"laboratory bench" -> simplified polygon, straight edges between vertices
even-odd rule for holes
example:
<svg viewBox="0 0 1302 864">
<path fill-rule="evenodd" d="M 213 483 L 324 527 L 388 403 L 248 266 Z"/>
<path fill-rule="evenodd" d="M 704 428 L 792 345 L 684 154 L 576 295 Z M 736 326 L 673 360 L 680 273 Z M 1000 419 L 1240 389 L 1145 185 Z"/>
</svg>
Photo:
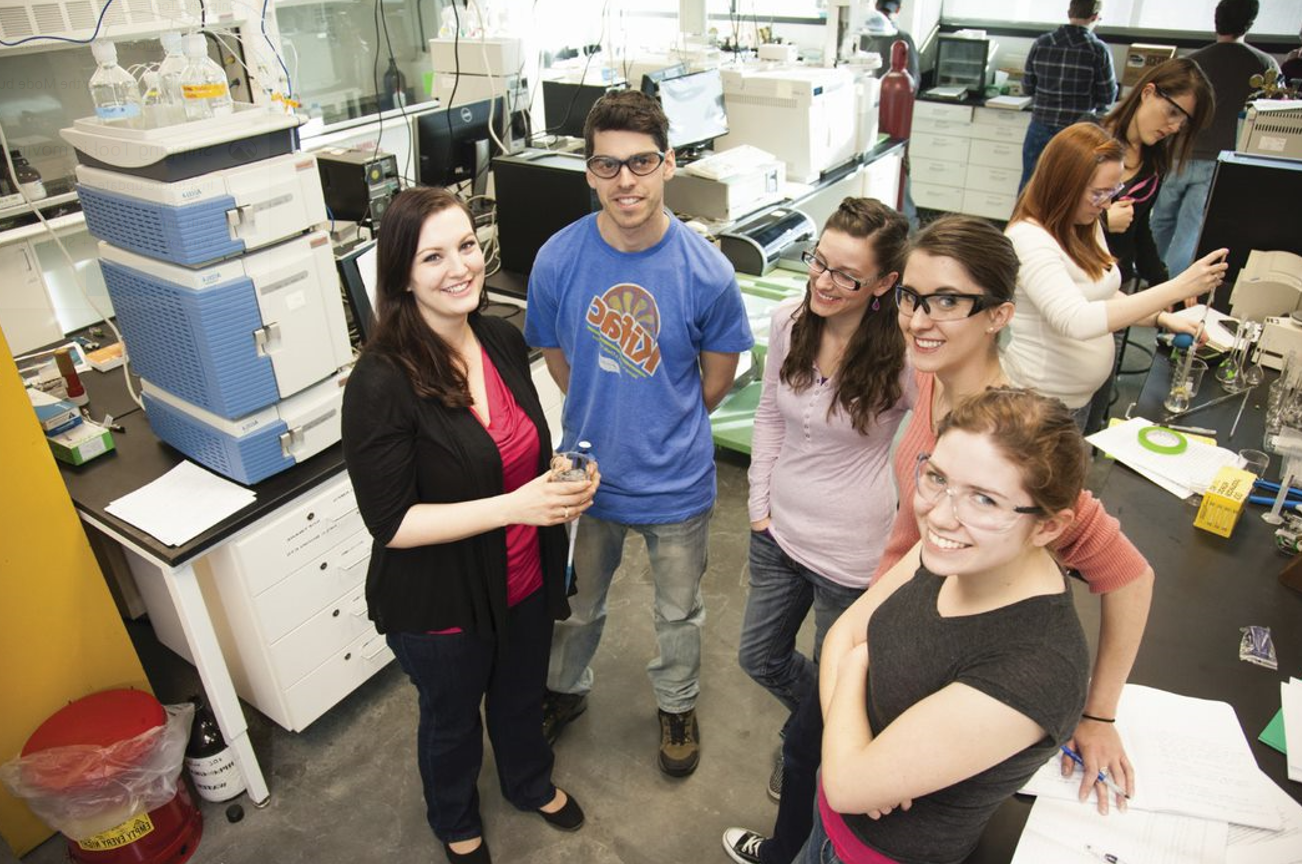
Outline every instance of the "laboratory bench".
<svg viewBox="0 0 1302 864">
<path fill-rule="evenodd" d="M 1190 697 L 1227 702 L 1233 707 L 1261 771 L 1296 800 L 1302 803 L 1302 784 L 1289 781 L 1285 756 L 1257 740 L 1259 734 L 1281 706 L 1280 682 L 1302 674 L 1302 594 L 1279 583 L 1279 573 L 1292 559 L 1276 550 L 1272 526 L 1260 520 L 1265 508 L 1249 504 L 1229 539 L 1193 527 L 1198 498 L 1182 501 L 1123 465 L 1112 464 L 1095 493 L 1152 566 L 1156 576 L 1148 625 L 1128 682 L 1162 689 Z M 1219 429 L 1218 445 L 1233 450 L 1262 448 L 1267 383 L 1253 391 L 1234 437 L 1226 439 L 1242 400 L 1234 399 L 1192 414 L 1178 422 Z M 1034 799 L 1016 795 L 999 809 L 967 864 L 1005 864 L 1011 859 Z M 1240 628 L 1252 625 L 1270 627 L 1280 665 L 1276 672 L 1239 660 Z M 1161 404 L 1170 386 L 1170 366 L 1161 353 L 1148 375 L 1133 414 L 1157 421 L 1165 415 Z M 1099 600 L 1082 587 L 1076 588 L 1077 609 L 1091 647 L 1097 647 Z M 1208 376 L 1194 405 L 1222 394 L 1219 385 Z M 1267 477 L 1277 477 L 1279 457 L 1273 455 Z"/>
</svg>

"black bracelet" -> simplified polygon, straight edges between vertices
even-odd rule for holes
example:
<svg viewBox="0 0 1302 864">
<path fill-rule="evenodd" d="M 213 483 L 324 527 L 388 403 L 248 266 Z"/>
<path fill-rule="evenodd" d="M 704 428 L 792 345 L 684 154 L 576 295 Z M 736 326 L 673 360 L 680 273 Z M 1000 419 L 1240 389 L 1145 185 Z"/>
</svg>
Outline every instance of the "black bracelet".
<svg viewBox="0 0 1302 864">
<path fill-rule="evenodd" d="M 1115 718 L 1106 718 L 1093 715 L 1086 713 L 1081 714 L 1082 719 L 1089 720 L 1097 722 L 1110 724 L 1115 723 Z"/>
</svg>

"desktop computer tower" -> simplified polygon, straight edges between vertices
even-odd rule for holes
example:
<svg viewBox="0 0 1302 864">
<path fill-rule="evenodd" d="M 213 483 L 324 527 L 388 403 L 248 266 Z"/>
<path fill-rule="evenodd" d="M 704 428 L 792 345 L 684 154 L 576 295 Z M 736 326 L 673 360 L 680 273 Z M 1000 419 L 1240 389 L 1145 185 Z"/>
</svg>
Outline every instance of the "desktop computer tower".
<svg viewBox="0 0 1302 864">
<path fill-rule="evenodd" d="M 497 236 L 503 270 L 527 274 L 532 268 L 537 251 L 553 234 L 581 217 L 601 209 L 595 193 L 587 184 L 585 163 L 582 154 L 529 149 L 518 153 L 494 158 L 493 165 L 497 214 Z"/>
</svg>

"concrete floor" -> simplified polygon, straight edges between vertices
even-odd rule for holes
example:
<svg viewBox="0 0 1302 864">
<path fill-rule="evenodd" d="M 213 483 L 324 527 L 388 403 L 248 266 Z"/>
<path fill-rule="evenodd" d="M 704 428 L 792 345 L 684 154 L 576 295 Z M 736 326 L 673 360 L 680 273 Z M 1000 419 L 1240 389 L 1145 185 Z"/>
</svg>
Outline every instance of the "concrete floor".
<svg viewBox="0 0 1302 864">
<path fill-rule="evenodd" d="M 662 864 L 666 862 L 727 862 L 720 840 L 724 828 L 737 825 L 768 832 L 777 809 L 764 793 L 784 709 L 739 669 L 735 654 L 747 590 L 746 458 L 722 451 L 718 460 L 718 501 L 711 526 L 709 568 L 704 585 L 707 609 L 699 716 L 702 732 L 702 761 L 689 778 L 672 779 L 657 770 L 657 708 L 643 667 L 656 653 L 650 613 L 652 590 L 644 543 L 633 536 L 611 590 L 609 622 L 594 666 L 596 681 L 587 712 L 565 730 L 556 747 L 555 781 L 575 795 L 587 813 L 587 825 L 574 835 L 557 832 L 535 815 L 517 812 L 501 799 L 489 750 L 479 784 L 486 834 L 496 863 Z M 256 809 L 241 795 L 244 818 L 234 825 L 225 818 L 226 805 L 200 802 L 206 826 L 194 864 L 249 864 L 309 862 L 445 861 L 441 848 L 427 826 L 415 759 L 416 693 L 393 662 L 301 734 L 288 733 L 246 705 L 250 733 L 273 795 L 267 808 Z M 156 641 L 146 621 L 127 624 L 157 695 L 164 702 L 181 701 L 200 690 L 196 670 Z M 64 842 L 57 835 L 23 858 L 24 864 L 53 864 L 67 860 Z M 1120 417 L 1143 383 L 1143 375 L 1125 376 L 1112 412 Z M 812 643 L 812 623 L 808 621 L 799 644 L 807 653 Z M 1099 458 L 1090 479 L 1096 484 L 1110 466 Z M 1135 331 L 1136 340 L 1152 346 L 1152 331 Z M 1141 364 L 1142 357 L 1132 350 L 1126 366 Z M 1092 642 L 1097 623 L 1082 620 Z M 14 860 L 0 843 L 0 862 Z"/>
</svg>

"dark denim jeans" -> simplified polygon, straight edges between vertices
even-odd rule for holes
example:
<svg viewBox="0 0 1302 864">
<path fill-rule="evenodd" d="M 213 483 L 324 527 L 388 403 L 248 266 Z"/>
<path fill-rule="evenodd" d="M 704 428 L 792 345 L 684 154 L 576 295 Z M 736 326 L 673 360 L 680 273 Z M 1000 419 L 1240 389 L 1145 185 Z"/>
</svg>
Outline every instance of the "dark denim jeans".
<svg viewBox="0 0 1302 864">
<path fill-rule="evenodd" d="M 818 660 L 823 639 L 833 623 L 863 593 L 863 589 L 839 585 L 788 556 L 769 533 L 751 531 L 749 551 L 749 589 L 739 644 L 739 663 L 747 674 L 776 697 L 792 712 L 797 707 L 800 696 L 816 686 Z M 815 616 L 814 646 L 811 656 L 807 657 L 795 648 L 797 635 L 812 606 Z"/>
<path fill-rule="evenodd" d="M 556 793 L 551 781 L 553 754 L 542 733 L 542 706 L 553 623 L 547 611 L 543 591 L 538 591 L 508 611 L 508 649 L 499 653 L 495 640 L 468 633 L 450 634 L 388 633 L 387 642 L 420 695 L 417 756 L 427 808 L 427 819 L 437 839 L 449 843 L 482 836 L 477 785 L 483 754 L 483 731 L 479 707 L 482 700 L 503 798 L 522 811 L 536 810 L 549 803 Z"/>
<path fill-rule="evenodd" d="M 1058 133 L 1064 127 L 1052 127 L 1032 119 L 1028 125 L 1023 144 L 1023 171 L 1019 185 L 1019 193 L 1029 181 L 1041 154 L 1052 137 Z"/>
<path fill-rule="evenodd" d="M 803 695 L 787 726 L 783 746 L 784 771 L 781 796 L 772 836 L 761 845 L 759 856 L 762 864 L 792 864 L 810 836 L 814 824 L 818 769 L 821 761 L 821 739 L 824 726 L 816 680 L 813 687 Z"/>
</svg>

